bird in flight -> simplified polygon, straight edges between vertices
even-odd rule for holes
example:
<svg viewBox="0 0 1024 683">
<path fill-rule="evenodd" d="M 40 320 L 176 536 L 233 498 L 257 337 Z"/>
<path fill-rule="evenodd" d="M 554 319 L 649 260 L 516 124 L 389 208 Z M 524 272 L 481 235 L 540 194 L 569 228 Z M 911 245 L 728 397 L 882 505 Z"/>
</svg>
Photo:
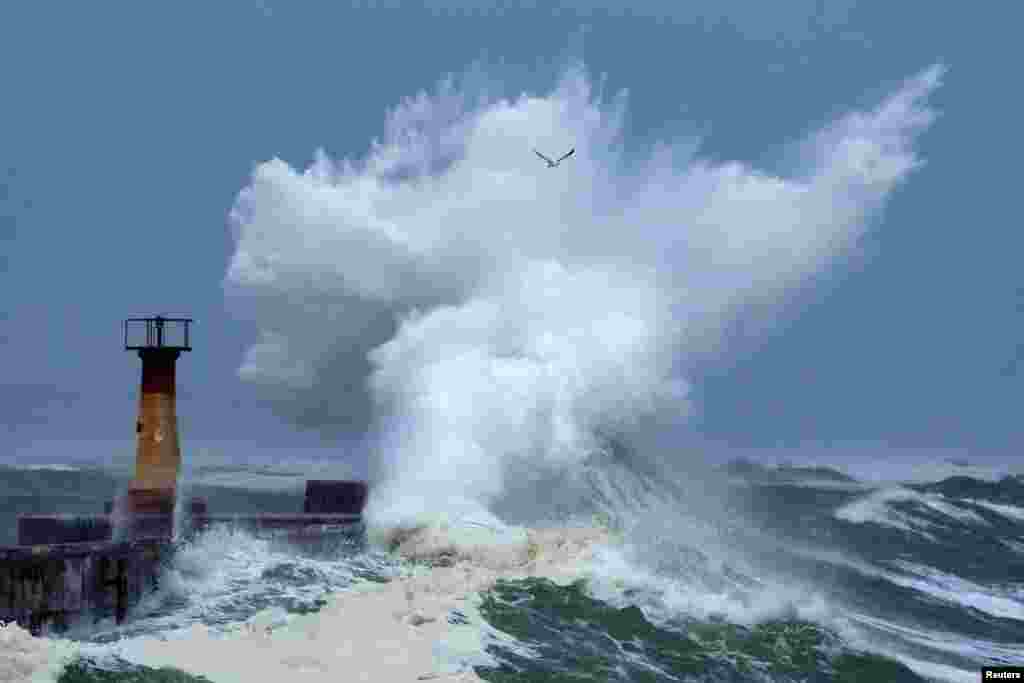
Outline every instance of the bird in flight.
<svg viewBox="0 0 1024 683">
<path fill-rule="evenodd" d="M 558 166 L 563 160 L 573 155 L 575 151 L 573 147 L 571 150 L 556 160 L 552 160 L 539 152 L 535 149 L 533 150 L 537 156 L 546 162 L 548 168 L 554 168 Z"/>
</svg>

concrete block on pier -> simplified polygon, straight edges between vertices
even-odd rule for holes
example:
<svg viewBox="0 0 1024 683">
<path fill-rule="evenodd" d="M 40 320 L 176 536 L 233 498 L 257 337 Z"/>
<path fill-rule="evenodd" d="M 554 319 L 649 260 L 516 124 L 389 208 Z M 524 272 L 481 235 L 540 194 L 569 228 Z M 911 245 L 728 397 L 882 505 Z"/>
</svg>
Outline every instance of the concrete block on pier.
<svg viewBox="0 0 1024 683">
<path fill-rule="evenodd" d="M 308 514 L 341 514 L 360 515 L 366 503 L 368 492 L 367 483 L 362 481 L 334 480 L 307 480 L 304 504 L 304 512 Z"/>
</svg>

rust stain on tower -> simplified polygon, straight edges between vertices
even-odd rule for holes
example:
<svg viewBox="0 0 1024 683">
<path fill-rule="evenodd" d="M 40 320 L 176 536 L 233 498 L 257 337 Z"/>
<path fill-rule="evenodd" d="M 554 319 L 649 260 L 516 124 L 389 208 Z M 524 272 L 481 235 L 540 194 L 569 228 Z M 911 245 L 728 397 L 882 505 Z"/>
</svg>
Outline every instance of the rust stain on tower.
<svg viewBox="0 0 1024 683">
<path fill-rule="evenodd" d="M 125 320 L 125 349 L 137 351 L 142 363 L 142 372 L 138 416 L 136 424 L 137 442 L 135 475 L 129 486 L 130 511 L 134 513 L 139 512 L 170 514 L 173 510 L 177 480 L 180 468 L 180 452 L 175 402 L 176 386 L 176 361 L 182 352 L 191 350 L 189 338 L 190 318 L 167 318 L 158 316 Z"/>
</svg>

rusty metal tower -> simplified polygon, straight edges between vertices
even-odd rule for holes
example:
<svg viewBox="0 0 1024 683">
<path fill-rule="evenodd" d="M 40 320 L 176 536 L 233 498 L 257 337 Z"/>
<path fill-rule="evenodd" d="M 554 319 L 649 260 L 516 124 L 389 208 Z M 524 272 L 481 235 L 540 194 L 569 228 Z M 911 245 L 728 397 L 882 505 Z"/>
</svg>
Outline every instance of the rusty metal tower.
<svg viewBox="0 0 1024 683">
<path fill-rule="evenodd" d="M 124 320 L 124 350 L 137 351 L 142 361 L 141 383 L 138 416 L 136 425 L 137 441 L 135 475 L 129 487 L 130 510 L 135 513 L 173 514 L 176 487 L 180 463 L 180 453 L 175 401 L 176 389 L 176 361 L 182 352 L 191 351 L 189 328 L 192 318 L 151 317 Z"/>
</svg>

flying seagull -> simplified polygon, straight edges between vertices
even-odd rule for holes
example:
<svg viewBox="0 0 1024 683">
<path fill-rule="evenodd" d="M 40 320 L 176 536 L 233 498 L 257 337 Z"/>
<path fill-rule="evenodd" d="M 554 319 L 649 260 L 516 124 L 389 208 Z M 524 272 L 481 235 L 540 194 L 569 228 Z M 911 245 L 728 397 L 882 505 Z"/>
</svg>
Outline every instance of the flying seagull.
<svg viewBox="0 0 1024 683">
<path fill-rule="evenodd" d="M 553 161 L 549 158 L 534 149 L 535 154 L 546 162 L 548 168 L 554 168 L 558 166 L 563 160 L 569 157 L 574 154 L 574 148 L 556 160 Z"/>
</svg>

